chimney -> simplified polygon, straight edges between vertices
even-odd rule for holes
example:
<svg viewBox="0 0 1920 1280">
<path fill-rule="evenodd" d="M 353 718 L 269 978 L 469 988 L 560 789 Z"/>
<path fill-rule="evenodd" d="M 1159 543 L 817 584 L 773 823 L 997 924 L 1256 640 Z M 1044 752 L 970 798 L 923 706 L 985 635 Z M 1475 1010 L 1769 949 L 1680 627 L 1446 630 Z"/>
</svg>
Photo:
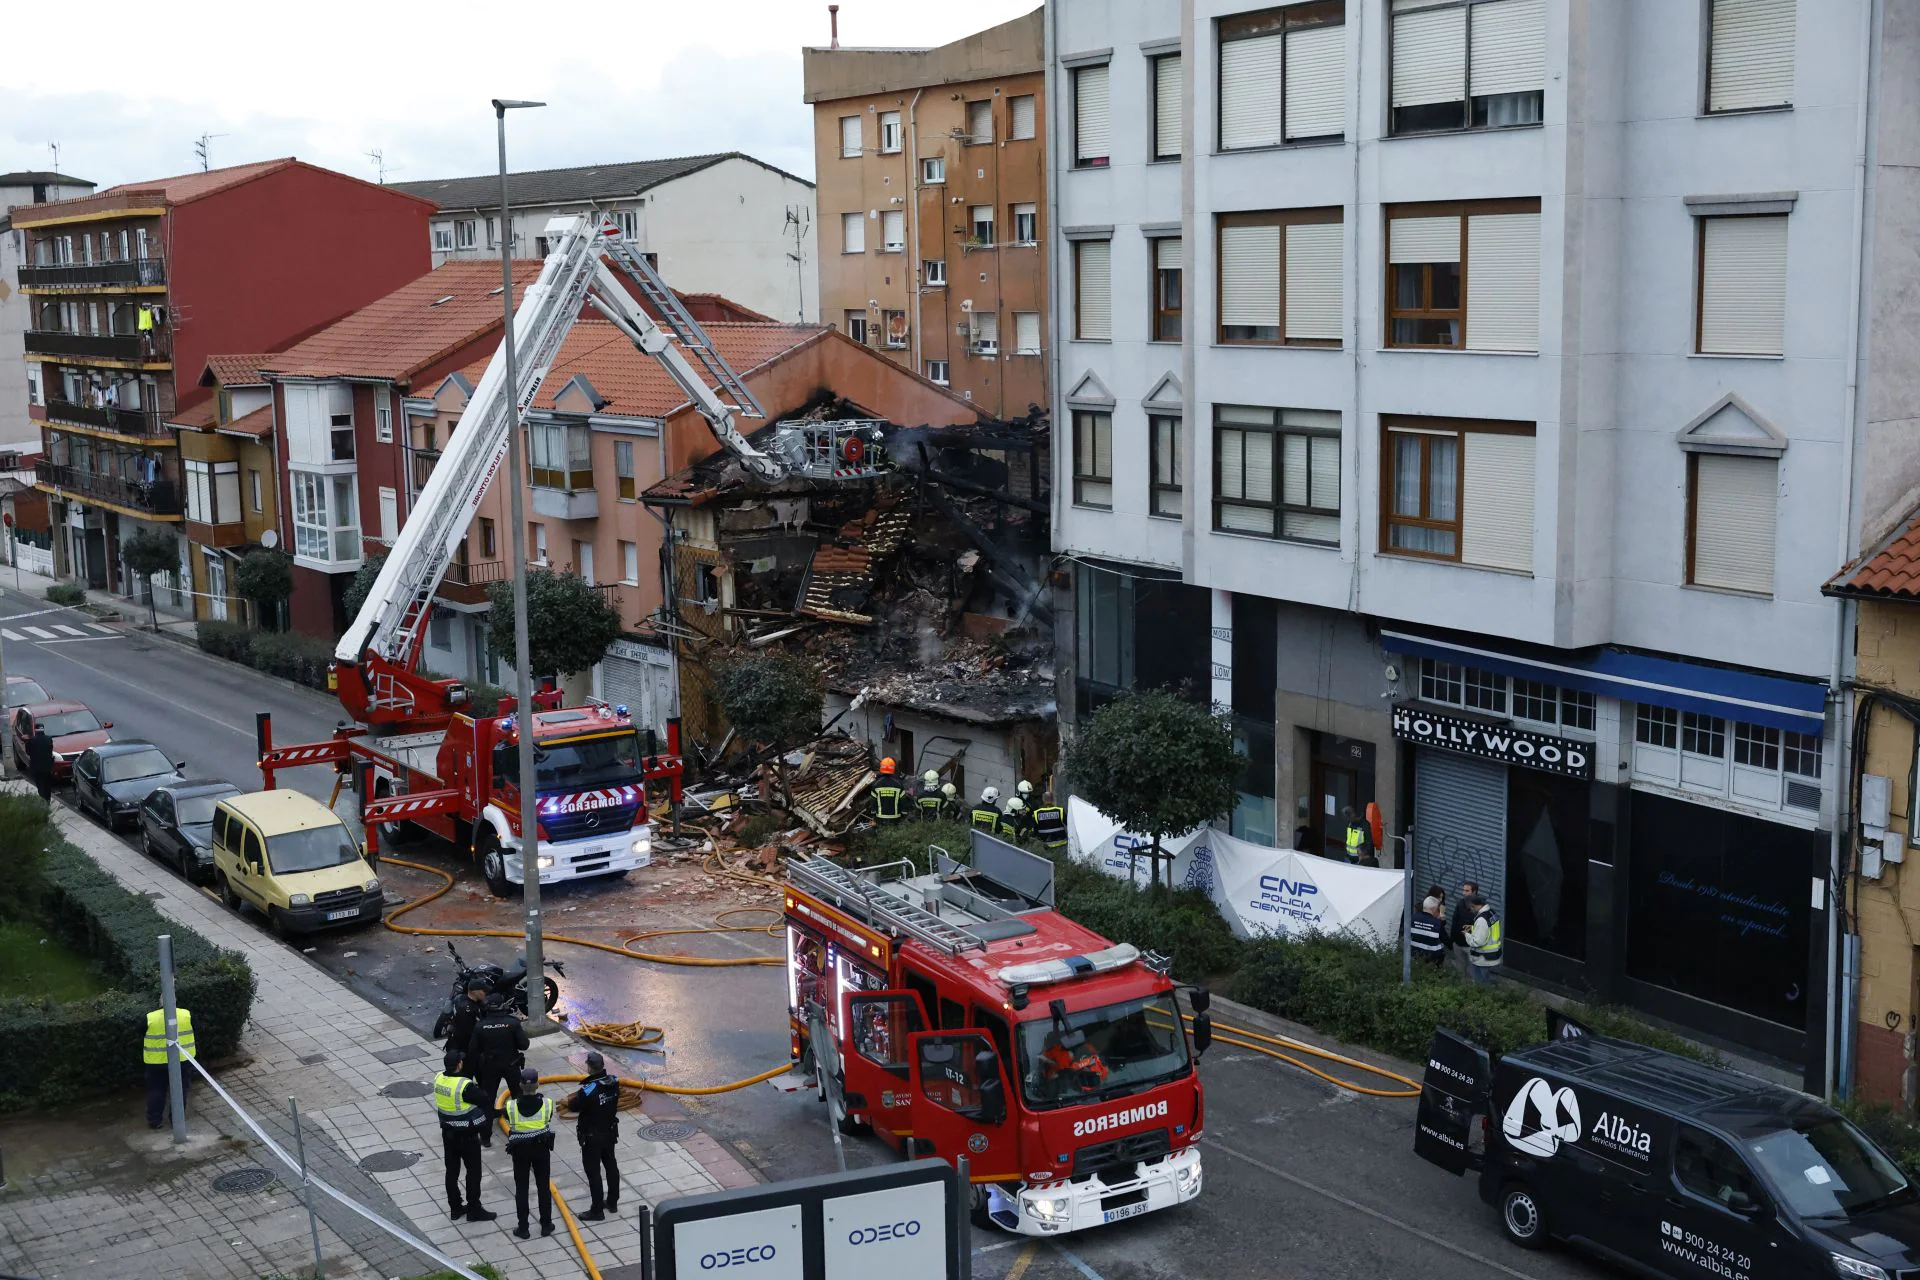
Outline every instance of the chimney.
<svg viewBox="0 0 1920 1280">
<path fill-rule="evenodd" d="M 840 49 L 838 34 L 838 14 L 840 5 L 836 4 L 828 4 L 830 18 L 831 38 L 830 49 Z"/>
</svg>

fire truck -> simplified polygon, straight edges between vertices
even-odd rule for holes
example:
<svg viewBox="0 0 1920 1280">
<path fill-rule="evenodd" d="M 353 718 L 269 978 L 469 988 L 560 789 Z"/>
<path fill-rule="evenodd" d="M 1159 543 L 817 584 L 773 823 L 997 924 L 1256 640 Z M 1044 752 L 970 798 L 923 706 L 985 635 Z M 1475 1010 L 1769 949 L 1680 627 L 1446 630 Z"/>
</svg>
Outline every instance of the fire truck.
<svg viewBox="0 0 1920 1280">
<path fill-rule="evenodd" d="M 371 851 L 422 829 L 470 850 L 495 894 L 508 894 L 526 875 L 517 764 L 518 733 L 532 733 L 536 750 L 536 869 L 541 882 L 631 871 L 650 862 L 651 838 L 646 783 L 663 782 L 674 804 L 681 799 L 682 765 L 677 721 L 668 720 L 664 752 L 649 728 L 643 737 L 622 706 L 561 707 L 557 692 L 540 693 L 524 712 L 506 699 L 490 717 L 470 714 L 468 692 L 459 681 L 433 677 L 418 665 L 435 594 L 530 404 L 584 306 L 592 306 L 670 374 L 720 442 L 754 478 L 771 482 L 821 469 L 820 458 L 865 460 L 858 466 L 839 461 L 831 479 L 859 479 L 879 473 L 879 424 L 864 421 L 779 423 L 765 452 L 740 435 L 735 419 L 767 416 L 755 397 L 656 271 L 606 216 L 554 218 L 544 229 L 553 249 L 513 315 L 518 385 L 509 388 L 503 349 L 496 352 L 392 546 L 387 560 L 334 655 L 328 679 L 352 720 L 324 742 L 277 747 L 267 715 L 258 716 L 259 762 L 267 788 L 285 767 L 328 764 L 353 781 Z"/>
<path fill-rule="evenodd" d="M 1205 991 L 1192 989 L 1193 1029 L 1189 1039 L 1165 958 L 1109 941 L 1054 911 L 1051 862 L 976 831 L 967 864 L 932 849 L 933 870 L 920 874 L 910 861 L 852 870 L 820 857 L 790 864 L 785 906 L 792 1054 L 814 1070 L 843 1133 L 874 1132 L 898 1150 L 967 1161 L 976 1220 L 1029 1236 L 1062 1234 L 1184 1203 L 1202 1190 L 1203 1091 L 1194 1064 L 1213 1038 Z"/>
</svg>

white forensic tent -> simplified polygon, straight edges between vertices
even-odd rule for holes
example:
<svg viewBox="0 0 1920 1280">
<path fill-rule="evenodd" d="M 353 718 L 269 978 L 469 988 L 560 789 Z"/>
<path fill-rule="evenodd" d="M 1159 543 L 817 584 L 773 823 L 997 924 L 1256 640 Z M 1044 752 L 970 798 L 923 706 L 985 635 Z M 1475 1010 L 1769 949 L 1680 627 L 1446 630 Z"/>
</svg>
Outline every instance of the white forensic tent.
<svg viewBox="0 0 1920 1280">
<path fill-rule="evenodd" d="M 1152 858 L 1146 855 L 1152 844 L 1151 837 L 1124 832 L 1119 822 L 1077 797 L 1068 797 L 1067 814 L 1070 856 L 1075 860 L 1098 867 L 1119 880 L 1131 878 L 1136 887 L 1145 888 L 1152 882 Z M 1205 882 L 1194 877 L 1205 875 L 1205 870 L 1195 873 L 1195 848 L 1203 849 L 1211 830 L 1202 826 L 1182 835 L 1161 840 L 1162 854 L 1173 854 L 1172 881 L 1176 886 L 1192 884 L 1205 888 Z"/>
</svg>

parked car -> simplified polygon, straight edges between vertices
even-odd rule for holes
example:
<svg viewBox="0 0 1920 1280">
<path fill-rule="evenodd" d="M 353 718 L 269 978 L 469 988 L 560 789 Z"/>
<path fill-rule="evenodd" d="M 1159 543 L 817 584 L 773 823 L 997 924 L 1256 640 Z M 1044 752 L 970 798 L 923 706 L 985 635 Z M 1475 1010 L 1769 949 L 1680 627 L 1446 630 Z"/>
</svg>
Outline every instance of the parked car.
<svg viewBox="0 0 1920 1280">
<path fill-rule="evenodd" d="M 9 712 L 20 706 L 47 701 L 49 696 L 41 685 L 30 677 L 17 675 L 6 676 L 4 692 L 4 709 Z"/>
<path fill-rule="evenodd" d="M 104 744 L 84 751 L 74 763 L 72 773 L 77 807 L 98 817 L 112 830 L 137 820 L 140 805 L 156 787 L 185 780 L 184 763 L 172 761 L 159 747 L 147 741 L 129 740 Z"/>
<path fill-rule="evenodd" d="M 110 741 L 111 722 L 102 722 L 84 703 L 68 700 L 47 700 L 22 706 L 13 711 L 11 749 L 15 765 L 23 775 L 27 772 L 26 742 L 38 727 L 43 727 L 52 739 L 55 753 L 54 773 L 56 782 L 69 780 L 74 760 L 84 751 Z"/>
<path fill-rule="evenodd" d="M 217 803 L 213 821 L 215 885 L 224 903 L 235 912 L 250 904 L 283 936 L 344 924 L 378 922 L 385 904 L 380 883 L 366 857 L 366 849 L 341 819 L 321 803 L 293 790 L 280 789 L 224 798 Z"/>
<path fill-rule="evenodd" d="M 211 826 L 217 801 L 228 796 L 241 794 L 241 788 L 223 780 L 198 779 L 165 783 L 150 792 L 139 808 L 139 821 L 142 849 L 150 856 L 174 866 L 189 882 L 202 883 L 212 880 L 213 862 Z"/>
</svg>

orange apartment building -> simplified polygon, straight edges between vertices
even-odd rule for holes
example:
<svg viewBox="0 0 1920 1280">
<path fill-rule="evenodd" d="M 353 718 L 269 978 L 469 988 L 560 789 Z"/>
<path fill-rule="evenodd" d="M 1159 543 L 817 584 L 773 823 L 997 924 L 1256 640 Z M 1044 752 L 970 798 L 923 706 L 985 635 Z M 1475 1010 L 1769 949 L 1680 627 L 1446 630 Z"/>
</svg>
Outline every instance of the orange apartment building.
<svg viewBox="0 0 1920 1280">
<path fill-rule="evenodd" d="M 848 336 L 1005 419 L 1049 403 L 1046 356 L 1047 314 L 1046 190 L 1043 10 L 933 49 L 803 48 L 804 100 L 814 107 L 821 318 Z"/>
</svg>

